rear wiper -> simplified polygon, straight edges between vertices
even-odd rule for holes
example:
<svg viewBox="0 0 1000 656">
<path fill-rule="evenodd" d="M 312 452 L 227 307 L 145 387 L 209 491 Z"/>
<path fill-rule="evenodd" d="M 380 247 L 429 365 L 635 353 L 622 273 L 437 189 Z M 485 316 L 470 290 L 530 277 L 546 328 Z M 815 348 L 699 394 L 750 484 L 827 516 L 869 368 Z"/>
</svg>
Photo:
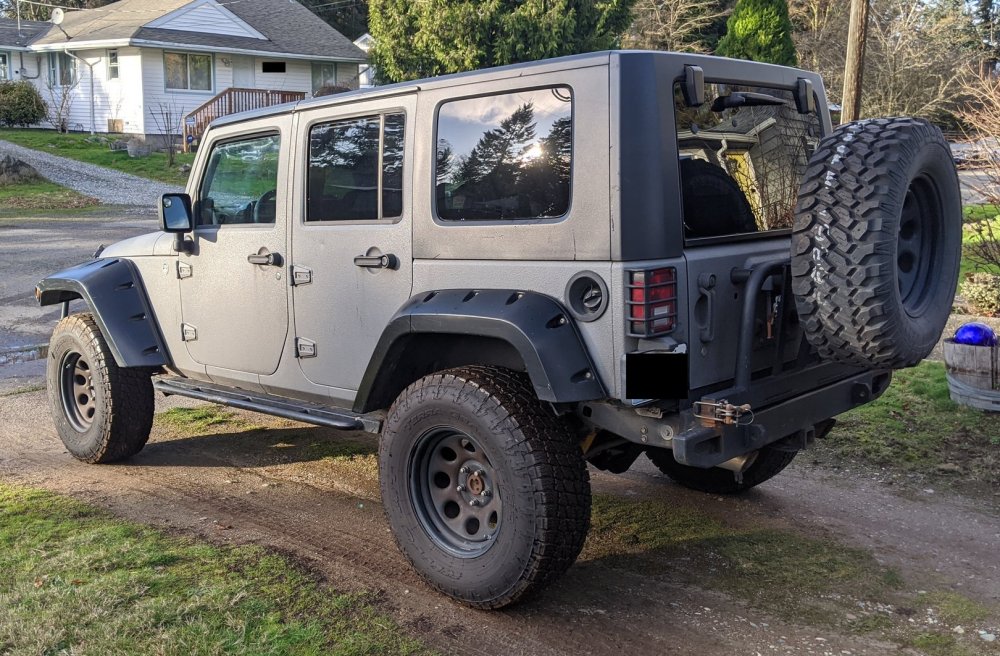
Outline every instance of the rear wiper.
<svg viewBox="0 0 1000 656">
<path fill-rule="evenodd" d="M 762 106 L 783 105 L 787 103 L 784 99 L 766 94 L 753 92 L 734 92 L 730 94 L 717 97 L 710 108 L 714 112 L 721 112 L 726 109 L 747 106 Z"/>
</svg>

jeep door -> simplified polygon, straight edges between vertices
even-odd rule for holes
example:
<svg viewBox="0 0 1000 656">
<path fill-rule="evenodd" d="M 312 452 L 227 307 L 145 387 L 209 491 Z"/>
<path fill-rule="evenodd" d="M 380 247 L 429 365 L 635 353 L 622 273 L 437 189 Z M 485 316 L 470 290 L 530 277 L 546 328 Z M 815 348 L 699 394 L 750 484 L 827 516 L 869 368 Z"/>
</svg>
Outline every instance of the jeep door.
<svg viewBox="0 0 1000 656">
<path fill-rule="evenodd" d="M 310 382 L 330 388 L 332 397 L 352 401 L 382 331 L 396 311 L 411 295 L 412 277 L 410 185 L 415 96 L 411 94 L 345 105 L 328 105 L 300 112 L 297 119 L 296 165 L 292 237 L 292 272 L 295 342 L 301 370 Z"/>
<path fill-rule="evenodd" d="M 287 286 L 283 264 L 286 249 L 287 155 L 284 151 L 292 124 L 290 114 L 269 117 L 266 122 L 239 123 L 211 130 L 196 169 L 204 173 L 192 182 L 195 216 L 192 253 L 181 255 L 177 263 L 183 321 L 182 330 L 189 356 L 206 367 L 206 373 L 214 379 L 255 383 L 257 374 L 270 374 L 277 369 L 288 329 Z"/>
</svg>

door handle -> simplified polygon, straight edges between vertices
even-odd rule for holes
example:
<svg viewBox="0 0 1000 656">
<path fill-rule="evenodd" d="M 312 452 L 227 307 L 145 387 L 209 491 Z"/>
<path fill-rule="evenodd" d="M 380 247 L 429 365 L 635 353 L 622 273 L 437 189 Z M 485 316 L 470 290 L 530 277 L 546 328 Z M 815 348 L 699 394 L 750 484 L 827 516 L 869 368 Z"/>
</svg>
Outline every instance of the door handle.
<svg viewBox="0 0 1000 656">
<path fill-rule="evenodd" d="M 264 253 L 251 254 L 247 256 L 247 261 L 252 264 L 256 265 L 271 266 L 282 266 L 282 257 L 277 253 L 270 253 L 266 252 Z"/>
<path fill-rule="evenodd" d="M 394 254 L 383 254 L 371 256 L 365 255 L 354 257 L 354 265 L 365 268 L 382 268 L 394 270 L 399 268 L 399 260 Z"/>
<path fill-rule="evenodd" d="M 697 302 L 697 308 L 703 312 L 699 318 L 703 324 L 699 332 L 700 340 L 705 343 L 710 342 L 714 340 L 714 308 L 716 279 L 714 275 L 706 273 L 701 273 L 698 278 L 699 298 Z"/>
</svg>

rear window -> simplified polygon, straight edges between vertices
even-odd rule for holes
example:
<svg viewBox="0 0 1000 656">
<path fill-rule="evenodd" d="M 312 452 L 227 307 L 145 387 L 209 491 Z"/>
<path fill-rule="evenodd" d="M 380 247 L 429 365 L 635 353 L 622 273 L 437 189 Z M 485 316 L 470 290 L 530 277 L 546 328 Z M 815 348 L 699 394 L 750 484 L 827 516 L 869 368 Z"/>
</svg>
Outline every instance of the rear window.
<svg viewBox="0 0 1000 656">
<path fill-rule="evenodd" d="M 705 90 L 706 103 L 699 107 L 689 107 L 685 104 L 680 85 L 674 86 L 675 116 L 680 164 L 685 232 L 687 238 L 718 237 L 786 229 L 792 227 L 799 181 L 821 135 L 819 119 L 815 112 L 801 115 L 797 110 L 792 92 L 787 90 L 716 83 L 707 83 Z"/>
<path fill-rule="evenodd" d="M 572 155 L 572 92 L 567 86 L 518 91 L 443 103 L 438 115 L 435 178 L 438 217 L 447 222 L 504 221 L 558 218 L 569 210 Z"/>
</svg>

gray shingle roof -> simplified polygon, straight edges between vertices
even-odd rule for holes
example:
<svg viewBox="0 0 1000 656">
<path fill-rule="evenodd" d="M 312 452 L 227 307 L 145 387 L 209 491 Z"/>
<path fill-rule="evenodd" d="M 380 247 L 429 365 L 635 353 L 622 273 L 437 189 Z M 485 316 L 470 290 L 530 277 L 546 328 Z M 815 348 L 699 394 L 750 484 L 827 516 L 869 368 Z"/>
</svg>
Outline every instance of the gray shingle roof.
<svg viewBox="0 0 1000 656">
<path fill-rule="evenodd" d="M 50 25 L 44 22 L 30 21 L 22 20 L 20 31 L 16 20 L 0 18 L 0 49 L 14 47 L 21 48 L 26 46 L 40 33 L 47 29 Z"/>
<path fill-rule="evenodd" d="M 61 27 L 73 38 L 69 39 L 57 27 L 43 23 L 48 29 L 30 45 L 70 44 L 76 41 L 115 40 L 144 40 L 180 45 L 243 49 L 294 55 L 364 61 L 367 56 L 348 39 L 295 0 L 218 0 L 220 4 L 265 36 L 268 40 L 215 34 L 142 27 L 158 18 L 188 4 L 192 0 L 120 0 L 101 8 L 67 12 Z"/>
</svg>

